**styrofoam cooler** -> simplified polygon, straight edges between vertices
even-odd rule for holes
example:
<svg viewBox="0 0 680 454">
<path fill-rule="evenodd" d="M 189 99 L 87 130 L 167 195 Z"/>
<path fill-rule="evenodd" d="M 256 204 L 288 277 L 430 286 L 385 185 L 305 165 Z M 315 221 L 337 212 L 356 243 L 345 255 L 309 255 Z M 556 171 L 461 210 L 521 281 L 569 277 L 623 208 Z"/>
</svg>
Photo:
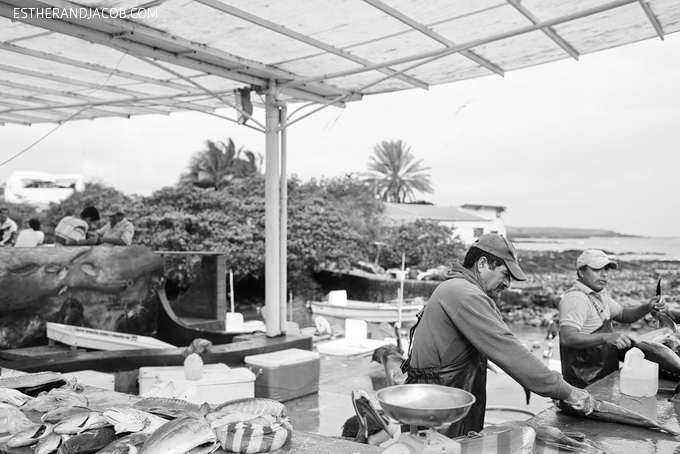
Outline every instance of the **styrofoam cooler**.
<svg viewBox="0 0 680 454">
<path fill-rule="evenodd" d="M 67 373 L 62 373 L 63 377 L 68 380 L 74 377 L 77 379 L 77 383 L 95 387 L 102 389 L 113 391 L 115 390 L 115 376 L 110 373 L 105 373 L 92 370 L 83 370 Z"/>
<path fill-rule="evenodd" d="M 318 392 L 320 368 L 320 355 L 316 352 L 293 348 L 265 354 L 246 356 L 243 361 L 256 374 L 255 387 L 255 397 L 270 398 L 281 402 Z"/>
<path fill-rule="evenodd" d="M 254 397 L 255 393 L 254 387 L 255 375 L 248 367 L 230 368 L 224 363 L 203 365 L 203 375 L 201 379 L 194 381 L 185 379 L 183 366 L 159 367 L 139 367 L 139 395 L 142 396 L 148 393 L 154 385 L 172 381 L 177 389 L 182 388 L 189 384 L 195 384 L 197 393 L 187 396 L 186 400 L 199 404 L 206 402 L 212 404 L 219 404 L 234 399 L 248 397 Z"/>
</svg>

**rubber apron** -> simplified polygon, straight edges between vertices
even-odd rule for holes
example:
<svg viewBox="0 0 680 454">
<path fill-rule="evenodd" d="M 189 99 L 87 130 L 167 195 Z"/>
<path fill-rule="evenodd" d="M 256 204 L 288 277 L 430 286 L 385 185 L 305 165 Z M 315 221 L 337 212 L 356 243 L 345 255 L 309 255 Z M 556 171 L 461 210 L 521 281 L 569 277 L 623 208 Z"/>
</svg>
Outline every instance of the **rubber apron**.
<svg viewBox="0 0 680 454">
<path fill-rule="evenodd" d="M 571 385 L 579 388 L 583 388 L 619 369 L 619 357 L 618 350 L 605 343 L 597 346 L 578 349 L 564 347 L 560 342 L 560 353 L 562 372 L 563 378 Z M 611 318 L 603 321 L 603 325 L 591 334 L 613 333 L 613 328 Z"/>
<path fill-rule="evenodd" d="M 469 392 L 476 397 L 476 401 L 472 406 L 467 416 L 461 420 L 438 432 L 448 437 L 453 438 L 466 435 L 471 431 L 480 432 L 484 427 L 486 401 L 487 359 L 476 349 L 467 357 L 457 362 L 445 366 L 424 368 L 414 368 L 410 366 L 411 347 L 409 347 L 409 356 L 401 365 L 402 372 L 407 374 L 406 384 L 420 383 L 425 384 L 435 384 L 458 388 Z M 418 321 L 410 330 L 410 345 L 412 346 L 415 332 L 424 310 L 417 314 Z"/>
</svg>

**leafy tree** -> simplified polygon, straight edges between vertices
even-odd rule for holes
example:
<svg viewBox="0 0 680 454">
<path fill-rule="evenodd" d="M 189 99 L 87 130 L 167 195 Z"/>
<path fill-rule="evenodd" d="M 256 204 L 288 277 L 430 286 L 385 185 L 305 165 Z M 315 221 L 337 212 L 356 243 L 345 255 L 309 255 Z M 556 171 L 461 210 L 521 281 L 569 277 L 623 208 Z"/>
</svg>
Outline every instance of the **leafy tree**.
<svg viewBox="0 0 680 454">
<path fill-rule="evenodd" d="M 443 265 L 449 266 L 454 259 L 461 258 L 465 250 L 465 246 L 457 238 L 453 238 L 453 232 L 451 228 L 433 221 L 419 220 L 413 222 L 384 227 L 383 238 L 386 245 L 380 255 L 380 265 L 386 268 L 401 268 L 402 254 L 405 254 L 406 266 L 423 270 Z"/>
<path fill-rule="evenodd" d="M 374 147 L 368 166 L 369 172 L 364 174 L 364 180 L 374 185 L 376 194 L 385 201 L 400 203 L 414 200 L 416 191 L 427 193 L 433 193 L 429 175 L 424 172 L 431 168 L 422 166 L 422 160 L 416 161 L 408 146 L 400 141 L 384 141 Z"/>
<path fill-rule="evenodd" d="M 203 188 L 213 187 L 219 189 L 228 185 L 235 179 L 241 179 L 261 173 L 262 156 L 241 146 L 237 149 L 233 139 L 229 138 L 226 142 L 214 142 L 210 140 L 206 140 L 206 149 L 196 153 L 192 157 L 189 164 L 188 173 L 182 175 L 180 181 L 186 183 L 190 183 Z"/>
</svg>

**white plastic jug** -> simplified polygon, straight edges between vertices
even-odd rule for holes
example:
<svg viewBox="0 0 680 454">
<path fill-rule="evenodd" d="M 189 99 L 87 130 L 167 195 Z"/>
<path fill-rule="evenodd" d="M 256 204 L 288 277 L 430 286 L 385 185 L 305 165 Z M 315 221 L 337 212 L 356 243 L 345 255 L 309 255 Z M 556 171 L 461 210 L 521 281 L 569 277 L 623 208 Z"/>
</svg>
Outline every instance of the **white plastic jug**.
<svg viewBox="0 0 680 454">
<path fill-rule="evenodd" d="M 201 357 L 197 353 L 192 353 L 185 358 L 184 363 L 184 374 L 186 380 L 201 380 L 203 373 L 203 362 Z"/>
<path fill-rule="evenodd" d="M 620 389 L 622 393 L 630 396 L 641 397 L 648 397 L 655 396 L 658 390 L 658 364 L 645 359 L 642 351 L 637 348 L 631 348 L 626 354 L 623 366 L 620 373 Z"/>
</svg>

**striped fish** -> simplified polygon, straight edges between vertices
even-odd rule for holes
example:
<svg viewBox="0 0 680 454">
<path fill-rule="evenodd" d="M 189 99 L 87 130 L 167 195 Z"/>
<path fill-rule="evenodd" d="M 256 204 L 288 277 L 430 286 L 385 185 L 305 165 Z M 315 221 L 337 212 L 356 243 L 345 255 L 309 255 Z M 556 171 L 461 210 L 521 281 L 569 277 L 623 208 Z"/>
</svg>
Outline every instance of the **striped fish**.
<svg viewBox="0 0 680 454">
<path fill-rule="evenodd" d="M 231 422 L 218 426 L 219 420 L 215 421 L 211 425 L 220 444 L 225 451 L 229 452 L 250 454 L 273 451 L 283 447 L 292 437 L 293 429 L 287 417 L 268 425 L 257 424 L 250 421 L 243 421 Z"/>
</svg>

